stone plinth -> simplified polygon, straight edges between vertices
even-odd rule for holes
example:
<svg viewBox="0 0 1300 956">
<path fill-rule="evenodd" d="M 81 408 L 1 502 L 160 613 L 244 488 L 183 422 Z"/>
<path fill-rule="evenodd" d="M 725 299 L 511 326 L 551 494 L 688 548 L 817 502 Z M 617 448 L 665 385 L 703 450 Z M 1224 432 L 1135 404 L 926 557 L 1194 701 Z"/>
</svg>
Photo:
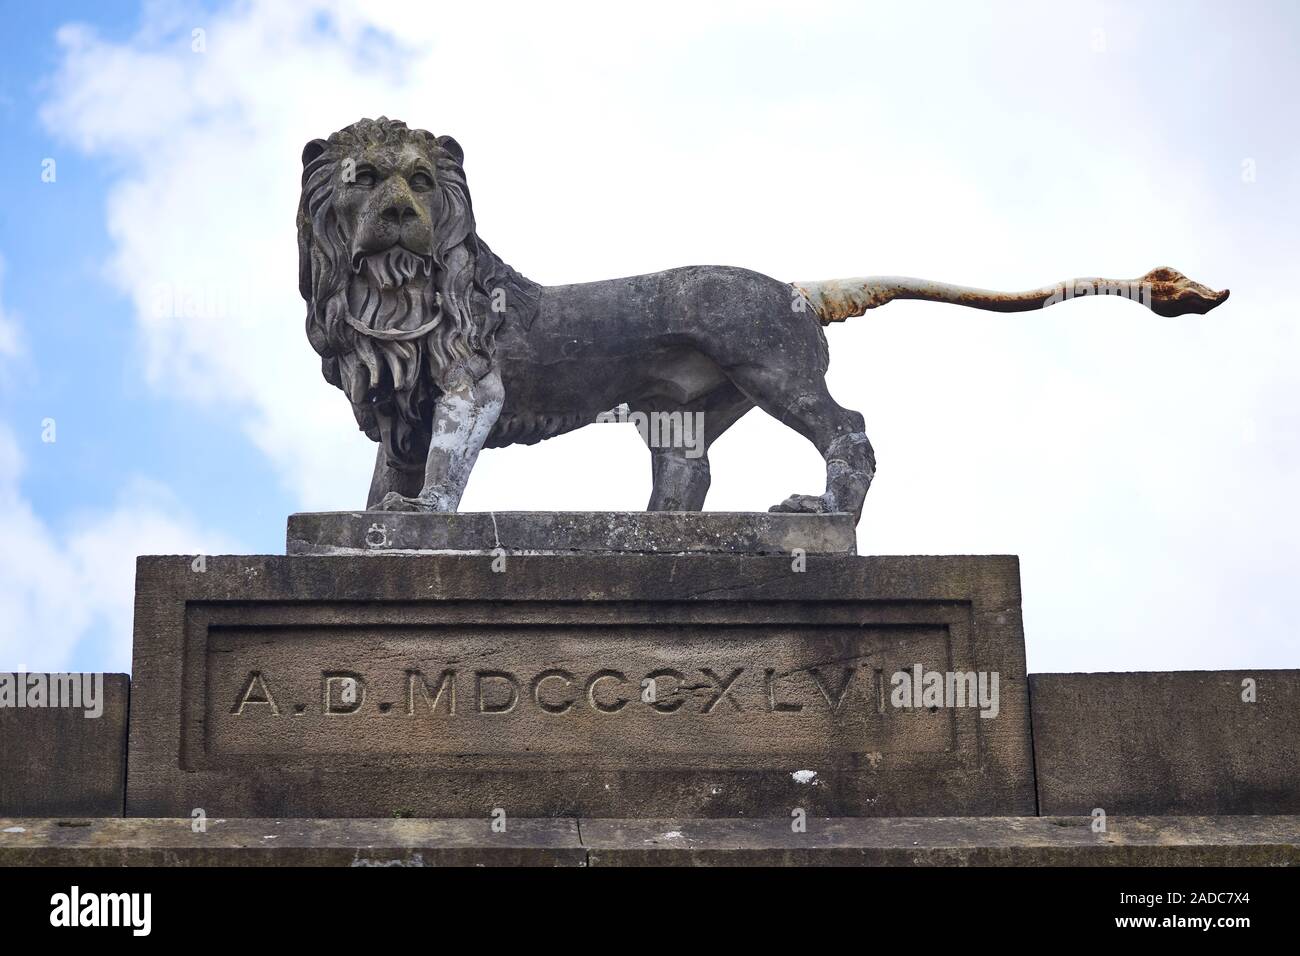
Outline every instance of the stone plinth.
<svg viewBox="0 0 1300 956">
<path fill-rule="evenodd" d="M 484 554 L 500 550 L 523 554 L 791 554 L 798 550 L 808 554 L 855 554 L 856 534 L 852 514 L 815 515 L 772 513 L 680 512 L 493 512 L 433 513 L 329 512 L 296 514 L 289 517 L 286 550 L 289 555 L 386 554 L 416 552 Z"/>
<path fill-rule="evenodd" d="M 512 817 L 788 817 L 794 807 L 819 816 L 1021 815 L 1035 812 L 1017 559 L 1010 557 L 907 557 L 678 555 L 528 556 L 465 555 L 208 557 L 199 570 L 190 557 L 145 557 L 138 566 L 127 816 L 188 816 L 199 807 L 210 817 L 485 817 L 498 807 Z M 934 706 L 917 695 L 896 706 L 895 674 L 970 674 L 971 700 Z M 998 678 L 995 706 L 976 705 L 976 673 Z"/>
</svg>

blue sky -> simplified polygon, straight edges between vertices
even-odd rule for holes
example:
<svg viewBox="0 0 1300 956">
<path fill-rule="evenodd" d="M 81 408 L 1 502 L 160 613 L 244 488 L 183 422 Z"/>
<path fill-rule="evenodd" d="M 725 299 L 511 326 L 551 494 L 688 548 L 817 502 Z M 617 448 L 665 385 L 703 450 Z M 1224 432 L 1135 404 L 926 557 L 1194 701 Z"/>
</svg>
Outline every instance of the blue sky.
<svg viewBox="0 0 1300 956">
<path fill-rule="evenodd" d="M 120 172 L 111 161 L 66 148 L 39 118 L 38 108 L 61 59 L 54 32 L 68 21 L 89 24 L 107 40 L 129 38 L 139 25 L 131 3 L 60 3 L 50 5 L 7 3 L 0 40 L 0 95 L 5 147 L 0 153 L 0 174 L 5 184 L 0 214 L 0 252 L 6 265 L 0 301 L 6 312 L 19 317 L 28 360 L 9 368 L 0 402 L 27 464 L 23 492 L 56 531 L 74 529 L 82 511 L 113 508 L 134 479 L 145 478 L 188 492 L 186 502 L 253 549 L 274 551 L 282 542 L 269 518 L 292 505 L 262 456 L 256 454 L 228 416 L 215 409 L 170 402 L 143 384 L 131 303 L 113 289 L 104 274 L 111 244 L 104 225 L 105 195 Z M 43 159 L 56 159 L 56 182 L 41 181 Z M 55 418 L 56 442 L 42 442 L 42 420 Z"/>
<path fill-rule="evenodd" d="M 1293 283 L 1300 205 L 1300 135 L 1288 120 L 1300 82 L 1297 8 L 1291 3 L 662 3 L 652 16 L 616 4 L 428 4 L 313 2 L 0 4 L 0 668 L 128 669 L 133 555 L 140 553 L 281 552 L 287 513 L 360 506 L 373 454 L 341 396 L 324 382 L 303 333 L 292 228 L 301 144 L 366 115 L 394 115 L 462 142 L 481 232 L 506 259 L 541 282 L 581 281 L 704 261 L 743 265 L 789 280 L 900 273 L 1013 290 L 1086 273 L 1128 278 L 1167 263 L 1234 296 L 1212 316 L 1166 322 L 1119 301 L 1079 302 L 1013 319 L 903 302 L 831 330 L 831 392 L 864 414 L 881 463 L 858 536 L 861 553 L 1020 553 L 1031 671 L 1296 666 L 1300 369 Z M 642 508 L 649 491 L 648 461 L 632 429 L 601 425 L 530 448 L 486 452 L 473 476 L 464 509 Z M 753 412 L 715 448 L 710 509 L 763 509 L 794 491 L 819 491 L 822 464 L 802 439 Z M 174 299 L 216 305 L 157 311 L 160 289 Z M 42 182 L 43 160 L 56 160 L 56 181 Z"/>
</svg>

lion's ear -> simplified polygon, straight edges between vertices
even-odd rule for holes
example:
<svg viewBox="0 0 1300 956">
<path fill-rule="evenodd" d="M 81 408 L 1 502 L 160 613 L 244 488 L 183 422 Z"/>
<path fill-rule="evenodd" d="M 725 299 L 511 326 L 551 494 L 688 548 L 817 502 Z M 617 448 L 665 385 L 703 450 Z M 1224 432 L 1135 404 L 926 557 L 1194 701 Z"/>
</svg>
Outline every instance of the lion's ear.
<svg viewBox="0 0 1300 956">
<path fill-rule="evenodd" d="M 311 141 L 304 147 L 302 154 L 302 163 L 305 168 L 322 155 L 328 147 L 328 141 L 319 138 Z"/>
<path fill-rule="evenodd" d="M 457 163 L 463 165 L 464 157 L 463 149 L 457 141 L 449 135 L 437 136 L 437 142 L 439 146 L 453 156 Z"/>
</svg>

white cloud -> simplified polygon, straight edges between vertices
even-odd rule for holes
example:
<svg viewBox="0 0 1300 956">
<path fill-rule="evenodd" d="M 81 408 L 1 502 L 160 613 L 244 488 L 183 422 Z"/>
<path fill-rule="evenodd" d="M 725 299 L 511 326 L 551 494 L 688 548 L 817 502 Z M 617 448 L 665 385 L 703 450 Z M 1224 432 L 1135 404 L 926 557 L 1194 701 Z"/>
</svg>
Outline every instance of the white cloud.
<svg viewBox="0 0 1300 956">
<path fill-rule="evenodd" d="M 0 604 L 6 611 L 0 619 L 0 659 L 11 668 L 64 670 L 60 665 L 69 660 L 77 638 L 89 628 L 92 616 L 89 608 L 77 600 L 75 562 L 52 541 L 48 530 L 18 493 L 17 481 L 21 470 L 21 455 L 11 430 L 0 427 Z"/>
<path fill-rule="evenodd" d="M 15 359 L 23 353 L 23 348 L 19 325 L 17 321 L 6 314 L 3 305 L 3 295 L 6 265 L 4 257 L 0 255 L 0 360 Z"/>
<path fill-rule="evenodd" d="M 229 537 L 201 530 L 164 486 L 139 478 L 122 491 L 120 504 L 113 509 L 72 515 L 75 532 L 62 533 L 42 519 L 22 492 L 24 458 L 11 426 L 0 425 L 0 667 L 38 671 L 65 671 L 75 667 L 114 671 L 129 671 L 131 660 L 135 557 L 144 553 L 226 553 L 239 550 Z M 19 324 L 6 316 L 0 299 L 0 360 L 16 359 L 23 352 Z M 10 365 L 0 361 L 0 378 L 8 375 Z"/>
<path fill-rule="evenodd" d="M 163 488 L 140 480 L 124 490 L 122 503 L 112 510 L 77 516 L 75 532 L 61 533 L 41 519 L 20 492 L 23 459 L 12 430 L 0 424 L 0 609 L 0 661 L 12 669 L 60 671 L 78 665 L 123 672 L 130 669 L 135 559 L 138 554 L 230 553 L 239 550 L 228 537 L 206 531 L 187 518 Z M 84 642 L 98 639 L 94 647 Z"/>
<path fill-rule="evenodd" d="M 372 454 L 340 394 L 324 383 L 303 334 L 293 226 L 301 144 L 365 115 L 389 114 L 457 137 L 464 147 L 481 231 L 506 259 L 543 282 L 579 281 L 710 260 L 744 265 L 788 279 L 909 272 L 989 287 L 1025 287 L 1083 272 L 1128 277 L 1167 262 L 1208 283 L 1234 286 L 1234 300 L 1211 317 L 1166 321 L 1117 301 L 1076 302 L 1039 316 L 997 317 L 905 302 L 831 330 L 833 393 L 864 413 L 882 465 L 860 531 L 862 552 L 1016 552 L 1022 554 L 1031 667 L 1036 670 L 1295 665 L 1286 623 L 1297 617 L 1294 489 L 1300 476 L 1295 325 L 1286 305 L 1295 244 L 1297 136 L 1233 77 L 1251 69 L 1271 30 L 1266 18 L 1234 29 L 1258 31 L 1259 44 L 1223 49 L 1212 6 L 1176 21 L 1106 4 L 1008 4 L 997 18 L 957 4 L 937 18 L 924 8 L 890 5 L 865 15 L 853 5 L 661 5 L 640 16 L 613 5 L 428 5 L 250 2 L 190 24 L 182 7 L 152 6 L 139 36 L 119 44 L 77 27 L 62 30 L 63 60 L 44 114 L 50 128 L 122 170 L 107 203 L 114 280 L 133 298 L 155 385 L 236 414 L 305 509 L 353 507 L 364 497 Z M 604 425 L 531 448 L 484 454 L 464 502 L 466 508 L 641 508 L 649 492 L 648 463 L 632 432 Z M 822 465 L 802 440 L 754 412 L 715 448 L 711 508 L 763 508 L 791 492 L 819 490 Z M 1239 180 L 1241 156 L 1275 156 L 1250 186 Z M 159 291 L 210 305 L 159 312 Z M 1278 66 L 1268 83 L 1294 86 L 1296 67 Z M 190 28 L 206 29 L 206 53 L 191 53 Z"/>
</svg>

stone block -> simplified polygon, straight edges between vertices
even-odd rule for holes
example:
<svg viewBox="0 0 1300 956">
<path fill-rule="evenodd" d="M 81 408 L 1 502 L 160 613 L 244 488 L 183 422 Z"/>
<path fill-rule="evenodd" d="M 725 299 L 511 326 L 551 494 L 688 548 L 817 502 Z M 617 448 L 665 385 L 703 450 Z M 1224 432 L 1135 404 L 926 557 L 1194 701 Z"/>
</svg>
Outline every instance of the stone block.
<svg viewBox="0 0 1300 956">
<path fill-rule="evenodd" d="M 0 866 L 110 867 L 133 866 L 329 866 L 368 867 L 477 866 L 583 866 L 587 862 L 575 820 L 509 820 L 504 830 L 493 830 L 490 819 L 411 820 L 401 819 L 329 820 L 209 819 L 201 830 L 188 818 L 101 820 L 0 820 Z"/>
<path fill-rule="evenodd" d="M 1088 813 L 1097 807 L 1112 813 L 1177 814 L 1300 814 L 1300 670 L 1243 670 L 1134 673 L 1035 674 L 1030 677 L 1033 733 L 1040 811 L 1045 814 Z"/>
<path fill-rule="evenodd" d="M 6 674 L 0 674 L 0 815 L 12 817 L 89 816 L 119 816 L 123 814 L 128 704 L 130 681 L 126 674 Z M 23 694 L 21 707 L 13 694 Z"/>
<path fill-rule="evenodd" d="M 1033 814 L 1034 801 L 1017 559 L 1010 557 L 810 557 L 800 572 L 790 558 L 695 555 L 510 556 L 502 569 L 491 556 L 407 555 L 381 559 L 366 556 L 208 557 L 199 571 L 189 557 L 145 557 L 138 564 L 134 676 L 127 800 L 128 816 L 189 816 L 193 808 L 220 817 L 485 817 L 496 807 L 513 816 L 787 816 L 795 806 L 822 816 Z M 895 705 L 894 675 L 917 670 L 997 675 L 996 707 L 961 706 Z"/>
<path fill-rule="evenodd" d="M 805 832 L 794 832 L 788 820 L 583 820 L 581 830 L 591 866 L 979 866 L 1300 866 L 1300 816 L 1273 817 L 1127 817 L 1111 820 L 1106 832 L 1093 832 L 1091 817 L 1015 818 L 887 818 L 807 819 Z"/>
</svg>

